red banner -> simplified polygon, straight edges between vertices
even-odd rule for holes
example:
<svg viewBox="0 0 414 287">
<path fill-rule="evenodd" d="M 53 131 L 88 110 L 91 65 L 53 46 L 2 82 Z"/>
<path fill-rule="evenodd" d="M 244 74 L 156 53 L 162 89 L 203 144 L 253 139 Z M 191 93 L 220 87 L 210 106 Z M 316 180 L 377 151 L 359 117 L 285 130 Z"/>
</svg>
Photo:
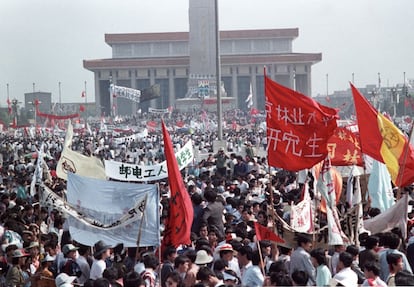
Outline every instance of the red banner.
<svg viewBox="0 0 414 287">
<path fill-rule="evenodd" d="M 332 135 L 337 125 L 336 121 L 338 117 L 336 110 L 319 104 L 311 98 L 292 90 L 277 83 L 265 76 L 266 112 L 267 133 L 268 145 L 268 160 L 269 166 L 278 167 L 292 171 L 297 171 L 303 169 L 310 168 L 325 158 L 328 153 L 327 144 L 328 140 Z"/>
<path fill-rule="evenodd" d="M 345 166 L 354 165 L 363 166 L 363 161 L 359 137 L 348 129 L 344 127 L 337 127 L 334 133 L 328 141 L 328 149 L 331 162 L 333 166 Z"/>
</svg>

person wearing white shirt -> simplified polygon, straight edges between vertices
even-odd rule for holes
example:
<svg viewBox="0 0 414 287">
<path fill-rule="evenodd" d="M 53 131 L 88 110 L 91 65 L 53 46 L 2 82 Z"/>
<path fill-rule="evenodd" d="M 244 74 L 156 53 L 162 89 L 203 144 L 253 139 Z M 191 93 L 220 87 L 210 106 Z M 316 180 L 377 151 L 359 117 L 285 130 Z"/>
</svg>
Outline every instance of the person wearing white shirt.
<svg viewBox="0 0 414 287">
<path fill-rule="evenodd" d="M 109 257 L 110 257 L 110 246 L 105 244 L 102 240 L 101 240 L 94 244 L 94 261 L 91 267 L 90 274 L 90 279 L 97 280 L 95 279 L 102 278 L 103 272 L 106 268 L 106 264 L 105 259 Z"/>
<path fill-rule="evenodd" d="M 249 246 L 243 246 L 239 251 L 237 255 L 239 262 L 243 267 L 241 271 L 242 272 L 241 283 L 242 286 L 251 287 L 259 287 L 263 285 L 264 281 L 264 277 L 260 268 L 264 266 L 260 258 L 259 251 L 253 252 Z"/>
<path fill-rule="evenodd" d="M 356 273 L 351 269 L 351 266 L 353 261 L 353 257 L 350 253 L 346 252 L 342 252 L 339 256 L 339 261 L 337 267 L 337 272 L 334 277 L 335 280 L 345 286 L 358 286 L 358 277 Z"/>
</svg>

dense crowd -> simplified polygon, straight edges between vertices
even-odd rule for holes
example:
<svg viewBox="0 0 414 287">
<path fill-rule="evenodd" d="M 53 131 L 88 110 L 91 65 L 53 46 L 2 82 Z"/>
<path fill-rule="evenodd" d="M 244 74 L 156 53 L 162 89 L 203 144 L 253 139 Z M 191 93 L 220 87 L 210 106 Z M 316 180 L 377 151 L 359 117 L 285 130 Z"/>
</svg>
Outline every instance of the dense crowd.
<svg viewBox="0 0 414 287">
<path fill-rule="evenodd" d="M 171 138 L 177 150 L 189 140 L 193 141 L 196 157 L 193 163 L 182 171 L 185 184 L 193 205 L 194 215 L 191 230 L 191 245 L 175 247 L 169 246 L 159 251 L 155 242 L 153 247 L 124 247 L 121 241 L 117 246 L 110 246 L 101 240 L 93 246 L 86 246 L 73 240 L 68 230 L 66 215 L 55 209 L 42 206 L 39 197 L 41 185 L 37 185 L 34 193 L 31 185 L 39 149 L 43 144 L 45 159 L 50 171 L 50 176 L 44 177 L 44 184 L 60 196 L 65 197 L 66 182 L 56 176 L 56 166 L 63 148 L 64 137 L 54 135 L 27 137 L 1 136 L 0 211 L 0 235 L 2 239 L 0 265 L 0 286 L 66 287 L 76 285 L 100 287 L 211 286 L 398 286 L 414 285 L 412 270 L 414 266 L 414 237 L 403 238 L 401 230 L 395 228 L 390 231 L 376 234 L 359 233 L 359 244 L 334 245 L 315 244 L 315 237 L 308 234 L 296 234 L 295 239 L 281 244 L 266 240 L 257 240 L 254 226 L 255 222 L 278 233 L 283 233 L 280 219 L 289 222 L 291 204 L 300 202 L 303 184 L 298 181 L 297 174 L 268 167 L 264 156 L 266 147 L 266 136 L 253 125 L 249 129 L 225 130 L 226 146 L 214 151 L 213 144 L 217 137 L 216 133 L 203 130 L 195 130 L 191 133 L 179 131 L 171 132 Z M 113 134 L 94 131 L 90 134 L 82 133 L 73 138 L 71 149 L 87 155 L 93 154 L 100 158 L 143 165 L 155 164 L 165 160 L 161 133 L 156 131 L 143 138 L 116 144 Z M 164 229 L 163 222 L 168 216 L 169 185 L 168 180 L 160 181 L 161 209 L 161 236 Z M 378 210 L 366 206 L 364 217 L 373 217 L 378 214 Z M 318 202 L 320 198 L 310 184 L 312 199 Z M 327 224 L 322 214 L 316 222 L 320 227 Z M 167 121 L 167 125 L 185 119 L 174 117 Z"/>
</svg>

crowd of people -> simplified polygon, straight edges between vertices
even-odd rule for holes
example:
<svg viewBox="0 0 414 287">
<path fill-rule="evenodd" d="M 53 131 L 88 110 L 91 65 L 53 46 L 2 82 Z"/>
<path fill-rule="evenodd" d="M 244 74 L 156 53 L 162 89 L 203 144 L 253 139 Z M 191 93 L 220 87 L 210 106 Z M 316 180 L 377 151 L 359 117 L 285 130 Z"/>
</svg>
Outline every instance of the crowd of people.
<svg viewBox="0 0 414 287">
<path fill-rule="evenodd" d="M 39 196 L 42 185 L 36 185 L 36 192 L 32 192 L 31 185 L 38 152 L 43 143 L 45 159 L 50 171 L 50 177 L 46 177 L 43 183 L 60 196 L 65 197 L 66 182 L 56 176 L 56 166 L 63 148 L 64 137 L 53 135 L 17 138 L 6 134 L 1 135 L 0 156 L 2 163 L 0 177 L 0 235 L 2 239 L 0 263 L 0 286 L 32 287 L 67 287 L 72 286 L 115 287 L 231 286 L 414 286 L 414 276 L 412 272 L 414 265 L 414 237 L 404 238 L 398 228 L 376 234 L 363 233 L 359 235 L 359 244 L 347 244 L 331 246 L 324 244 L 315 244 L 315 238 L 309 234 L 297 233 L 294 240 L 278 243 L 267 240 L 257 240 L 254 226 L 255 222 L 276 232 L 281 232 L 280 219 L 289 221 L 291 204 L 300 202 L 303 183 L 298 182 L 297 174 L 268 167 L 263 152 L 266 148 L 266 135 L 254 129 L 241 131 L 225 131 L 226 145 L 214 151 L 213 142 L 218 138 L 215 133 L 201 130 L 191 133 L 171 132 L 171 138 L 177 150 L 191 138 L 197 156 L 193 163 L 182 171 L 187 191 L 191 198 L 194 217 L 191 228 L 191 238 L 192 244 L 158 249 L 159 242 L 155 242 L 153 247 L 124 247 L 122 242 L 115 246 L 110 246 L 101 240 L 89 247 L 75 241 L 68 230 L 65 214 L 53 208 L 42 206 Z M 144 138 L 117 143 L 112 134 L 97 131 L 90 134 L 85 133 L 74 136 L 71 148 L 80 153 L 105 159 L 138 164 L 154 164 L 164 161 L 163 140 L 160 131 L 156 131 Z M 161 226 L 168 217 L 169 185 L 166 179 L 158 182 L 160 186 Z M 374 216 L 378 213 L 375 209 L 365 208 L 366 216 Z M 317 193 L 310 184 L 312 198 L 319 200 Z M 182 118 L 167 119 L 167 126 Z M 326 224 L 320 217 L 318 225 Z"/>
</svg>

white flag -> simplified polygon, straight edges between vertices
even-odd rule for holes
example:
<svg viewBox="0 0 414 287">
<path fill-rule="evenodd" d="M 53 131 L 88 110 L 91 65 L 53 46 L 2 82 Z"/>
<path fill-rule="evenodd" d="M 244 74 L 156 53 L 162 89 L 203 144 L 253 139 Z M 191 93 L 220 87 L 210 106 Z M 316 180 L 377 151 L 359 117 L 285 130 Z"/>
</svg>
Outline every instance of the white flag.
<svg viewBox="0 0 414 287">
<path fill-rule="evenodd" d="M 83 176 L 100 179 L 106 179 L 105 170 L 103 164 L 100 159 L 93 156 L 89 157 L 81 154 L 70 149 L 72 142 L 73 132 L 73 128 L 70 122 L 69 123 L 62 152 L 56 168 L 57 177 L 67 180 L 68 173 L 75 173 Z"/>
</svg>

